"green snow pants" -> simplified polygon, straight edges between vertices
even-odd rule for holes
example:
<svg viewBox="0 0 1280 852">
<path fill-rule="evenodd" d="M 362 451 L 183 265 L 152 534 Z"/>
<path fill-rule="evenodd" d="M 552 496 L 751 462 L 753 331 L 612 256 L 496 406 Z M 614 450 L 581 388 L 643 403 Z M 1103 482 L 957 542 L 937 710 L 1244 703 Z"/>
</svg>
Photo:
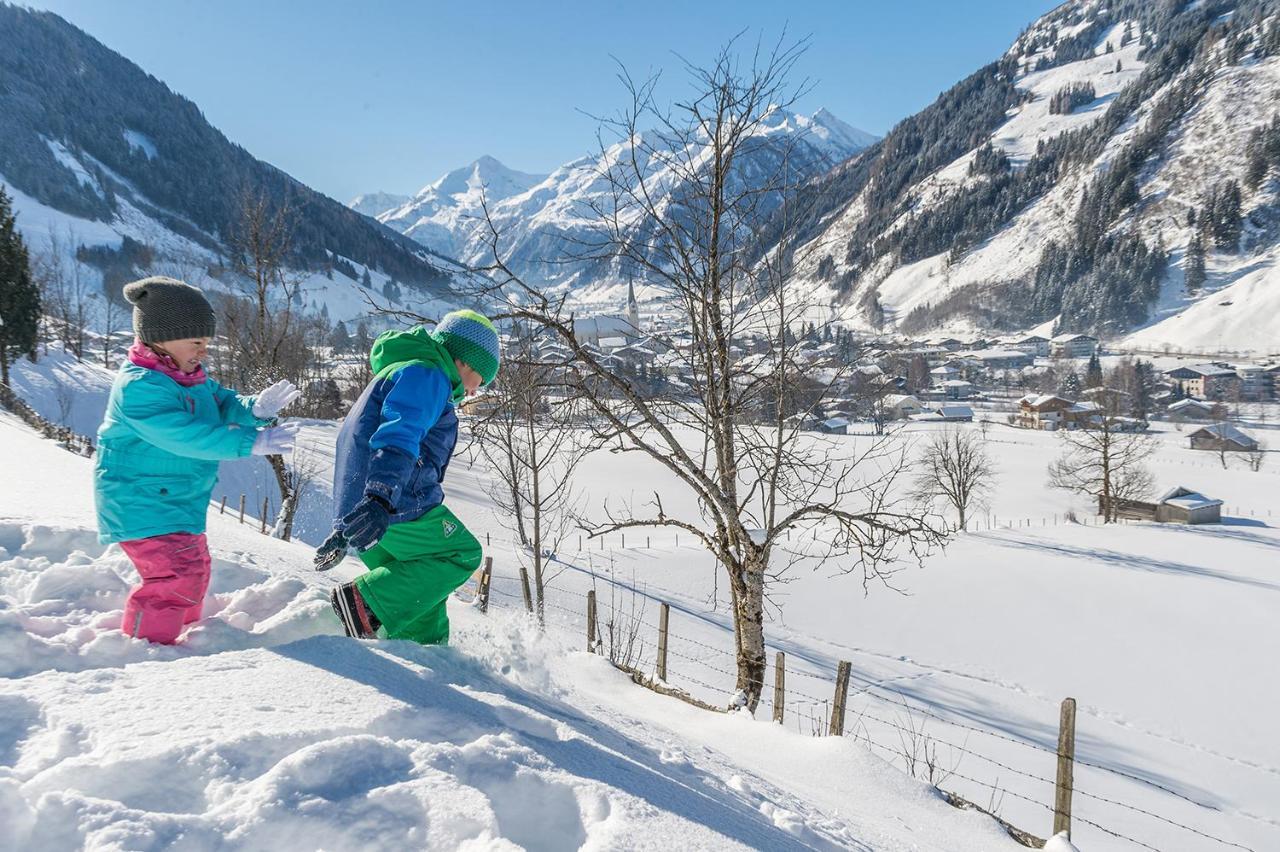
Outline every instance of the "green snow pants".
<svg viewBox="0 0 1280 852">
<path fill-rule="evenodd" d="M 482 549 L 478 541 L 443 504 L 412 521 L 391 525 L 377 544 L 359 555 L 370 570 L 355 581 L 360 594 L 384 626 L 388 638 L 412 640 L 424 644 L 446 644 L 450 635 L 446 606 L 447 598 L 470 577 L 481 563 Z"/>
</svg>

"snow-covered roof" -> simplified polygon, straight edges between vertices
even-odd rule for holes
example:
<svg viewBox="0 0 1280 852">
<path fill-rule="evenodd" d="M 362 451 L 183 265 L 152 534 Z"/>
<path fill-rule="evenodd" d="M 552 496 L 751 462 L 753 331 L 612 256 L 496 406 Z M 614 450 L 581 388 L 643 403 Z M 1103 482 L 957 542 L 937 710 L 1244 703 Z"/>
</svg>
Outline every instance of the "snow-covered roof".
<svg viewBox="0 0 1280 852">
<path fill-rule="evenodd" d="M 972 383 L 964 380 L 956 380 L 947 380 L 940 383 L 941 387 L 957 388 L 972 387 Z"/>
<path fill-rule="evenodd" d="M 1173 403 L 1167 406 L 1167 410 L 1171 412 L 1179 412 L 1189 408 L 1195 408 L 1207 412 L 1211 412 L 1214 407 L 1211 403 L 1191 398 L 1186 398 Z"/>
<path fill-rule="evenodd" d="M 1053 337 L 1051 342 L 1060 343 L 1070 342 L 1083 340 L 1094 341 L 1098 339 L 1089 335 L 1074 333 L 1065 333 Z"/>
<path fill-rule="evenodd" d="M 889 394 L 884 397 L 884 402 L 887 407 L 896 407 L 908 402 L 918 405 L 920 404 L 918 399 L 912 395 L 898 394 Z"/>
<path fill-rule="evenodd" d="M 971 418 L 974 412 L 970 406 L 962 405 L 943 405 L 938 408 L 937 412 L 941 417 L 948 418 L 967 417 Z"/>
<path fill-rule="evenodd" d="M 1198 374 L 1205 377 L 1224 377 L 1236 375 L 1235 371 L 1229 368 L 1223 367 L 1213 364 L 1196 364 L 1198 365 L 1181 366 L 1168 371 L 1167 374 L 1184 370 L 1190 372 Z"/>
<path fill-rule="evenodd" d="M 1228 423 L 1215 423 L 1204 426 L 1192 433 L 1188 437 L 1204 436 L 1228 440 L 1244 445 L 1251 445 L 1256 443 L 1254 438 L 1232 424 Z"/>
<path fill-rule="evenodd" d="M 1160 504 L 1167 504 L 1186 509 L 1202 508 L 1222 505 L 1223 501 L 1208 498 L 1201 494 L 1181 486 L 1177 486 L 1160 497 L 1156 502 Z"/>
</svg>

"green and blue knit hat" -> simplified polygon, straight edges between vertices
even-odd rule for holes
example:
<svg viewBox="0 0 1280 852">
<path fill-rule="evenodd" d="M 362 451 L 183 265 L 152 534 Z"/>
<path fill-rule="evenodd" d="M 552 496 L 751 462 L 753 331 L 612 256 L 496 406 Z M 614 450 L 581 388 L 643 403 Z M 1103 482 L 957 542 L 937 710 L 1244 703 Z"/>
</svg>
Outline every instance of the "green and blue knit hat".
<svg viewBox="0 0 1280 852">
<path fill-rule="evenodd" d="M 439 322 L 431 334 L 454 358 L 469 366 L 481 376 L 483 384 L 487 385 L 493 381 L 499 369 L 500 351 L 498 332 L 490 321 L 478 312 L 463 309 L 446 314 Z"/>
</svg>

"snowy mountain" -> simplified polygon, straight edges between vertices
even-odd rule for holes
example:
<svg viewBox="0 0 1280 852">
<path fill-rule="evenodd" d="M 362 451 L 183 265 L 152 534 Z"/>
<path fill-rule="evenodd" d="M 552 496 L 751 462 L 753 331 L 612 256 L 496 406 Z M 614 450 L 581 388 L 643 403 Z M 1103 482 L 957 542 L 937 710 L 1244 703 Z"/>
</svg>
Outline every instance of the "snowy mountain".
<svg viewBox="0 0 1280 852">
<path fill-rule="evenodd" d="M 311 276 L 305 287 L 313 303 L 331 302 L 335 320 L 361 312 L 364 302 L 357 285 L 367 270 L 371 286 L 380 287 L 391 279 L 416 290 L 420 298 L 448 297 L 451 275 L 417 244 L 313 190 L 233 143 L 206 121 L 199 108 L 129 61 L 53 14 L 0 3 L 0 183 L 13 198 L 19 226 L 34 254 L 56 251 L 71 262 L 82 261 L 83 274 L 114 291 L 122 281 L 148 271 L 209 277 L 208 286 L 236 289 L 235 277 L 224 272 L 229 236 L 236 233 L 245 194 L 265 200 L 269 210 L 288 208 L 292 215 L 292 250 L 287 263 L 297 274 Z"/>
<path fill-rule="evenodd" d="M 568 162 L 543 178 L 511 171 L 489 157 L 449 174 L 422 190 L 412 202 L 377 218 L 435 250 L 469 264 L 483 264 L 489 259 L 486 227 L 478 218 L 480 187 L 485 187 L 491 215 L 502 236 L 501 248 L 515 270 L 532 282 L 577 287 L 576 296 L 617 295 L 622 275 L 603 261 L 573 259 L 582 255 L 593 226 L 592 202 L 605 200 L 609 185 L 602 175 L 624 147 L 620 142 L 599 154 Z M 777 108 L 763 122 L 746 162 L 739 165 L 742 175 L 771 175 L 784 147 L 791 144 L 789 164 L 802 176 L 816 176 L 870 144 L 877 138 L 844 123 L 823 108 L 808 117 Z M 652 156 L 642 179 L 663 198 L 677 191 L 660 165 L 663 157 Z M 656 132 L 648 135 L 658 150 L 666 145 Z M 633 223 L 639 234 L 646 223 Z"/>
<path fill-rule="evenodd" d="M 474 230 L 483 216 L 483 203 L 491 207 L 511 197 L 525 192 L 546 179 L 545 175 L 529 174 L 510 169 L 494 158 L 486 155 L 466 166 L 452 171 L 422 189 L 413 197 L 375 214 L 379 221 L 446 256 L 458 256 L 460 244 L 455 241 L 456 236 Z"/>
<path fill-rule="evenodd" d="M 843 319 L 857 326 L 915 332 L 938 329 L 999 331 L 1027 327 L 1057 318 L 1063 330 L 1090 330 L 1150 346 L 1262 348 L 1280 338 L 1280 281 L 1276 264 L 1280 233 L 1280 127 L 1272 127 L 1280 85 L 1280 25 L 1275 2 L 1232 0 L 1186 3 L 1070 1 L 1036 21 L 1002 57 L 943 93 L 934 104 L 899 124 L 881 141 L 824 177 L 814 189 L 819 199 L 795 257 L 794 284 L 824 303 L 838 302 Z"/>
<path fill-rule="evenodd" d="M 404 204 L 410 200 L 411 196 L 397 194 L 378 191 L 360 195 L 350 201 L 347 206 L 359 213 L 368 217 L 375 218 L 387 211 Z"/>
</svg>

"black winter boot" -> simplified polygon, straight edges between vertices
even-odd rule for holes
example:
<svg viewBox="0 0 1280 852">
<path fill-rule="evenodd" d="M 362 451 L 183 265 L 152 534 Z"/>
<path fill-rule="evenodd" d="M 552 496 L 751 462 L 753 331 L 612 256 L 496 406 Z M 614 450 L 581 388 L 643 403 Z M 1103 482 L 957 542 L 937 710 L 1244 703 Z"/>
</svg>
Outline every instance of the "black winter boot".
<svg viewBox="0 0 1280 852">
<path fill-rule="evenodd" d="M 367 605 L 354 582 L 340 585 L 331 591 L 331 603 L 342 624 L 347 637 L 363 639 L 375 639 L 377 631 L 381 626 L 381 622 Z"/>
</svg>

